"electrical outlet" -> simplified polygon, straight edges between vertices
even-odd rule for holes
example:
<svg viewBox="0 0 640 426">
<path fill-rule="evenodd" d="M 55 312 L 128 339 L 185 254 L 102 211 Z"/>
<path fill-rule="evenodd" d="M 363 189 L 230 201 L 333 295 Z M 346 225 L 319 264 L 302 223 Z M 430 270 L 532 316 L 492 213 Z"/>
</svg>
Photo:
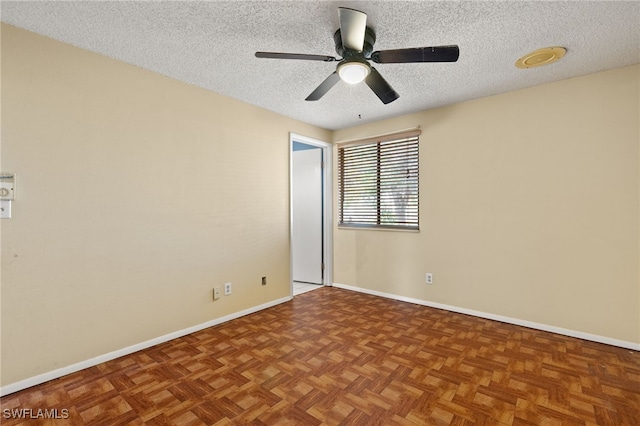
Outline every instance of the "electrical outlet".
<svg viewBox="0 0 640 426">
<path fill-rule="evenodd" d="M 267 283 L 267 278 L 268 277 L 264 276 L 261 281 L 261 282 L 264 287 Z"/>
<path fill-rule="evenodd" d="M 220 287 L 215 287 L 213 290 L 213 299 L 216 300 L 220 298 Z"/>
<path fill-rule="evenodd" d="M 431 273 L 426 273 L 426 283 L 429 284 L 433 284 L 433 274 Z"/>
<path fill-rule="evenodd" d="M 224 295 L 226 296 L 231 295 L 232 292 L 231 283 L 225 283 L 224 286 Z"/>
</svg>

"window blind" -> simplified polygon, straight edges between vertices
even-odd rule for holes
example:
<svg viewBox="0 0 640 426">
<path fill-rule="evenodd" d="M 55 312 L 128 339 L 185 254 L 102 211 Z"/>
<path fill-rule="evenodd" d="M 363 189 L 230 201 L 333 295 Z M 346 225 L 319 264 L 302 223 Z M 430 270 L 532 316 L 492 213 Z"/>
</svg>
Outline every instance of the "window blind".
<svg viewBox="0 0 640 426">
<path fill-rule="evenodd" d="M 359 227 L 401 229 L 419 229 L 419 140 L 420 130 L 341 144 L 338 146 L 339 208 L 338 225 L 342 227 Z"/>
</svg>

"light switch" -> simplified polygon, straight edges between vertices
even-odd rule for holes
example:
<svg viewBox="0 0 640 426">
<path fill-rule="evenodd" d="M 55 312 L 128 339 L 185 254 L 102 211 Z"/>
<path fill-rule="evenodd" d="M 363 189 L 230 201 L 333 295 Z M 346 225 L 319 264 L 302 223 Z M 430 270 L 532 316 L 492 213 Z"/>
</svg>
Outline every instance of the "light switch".
<svg viewBox="0 0 640 426">
<path fill-rule="evenodd" d="M 0 219 L 7 219 L 11 218 L 11 200 L 0 200 Z"/>
</svg>

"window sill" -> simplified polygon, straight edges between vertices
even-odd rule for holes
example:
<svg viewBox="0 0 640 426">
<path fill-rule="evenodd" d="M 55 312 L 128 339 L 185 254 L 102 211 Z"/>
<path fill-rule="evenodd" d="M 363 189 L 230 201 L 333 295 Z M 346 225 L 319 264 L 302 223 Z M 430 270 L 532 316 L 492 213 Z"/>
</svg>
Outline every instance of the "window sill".
<svg viewBox="0 0 640 426">
<path fill-rule="evenodd" d="M 341 230 L 351 230 L 374 231 L 387 231 L 398 232 L 419 233 L 421 229 L 417 228 L 406 228 L 390 226 L 384 227 L 386 226 L 378 226 L 356 225 L 338 225 L 337 228 Z"/>
</svg>

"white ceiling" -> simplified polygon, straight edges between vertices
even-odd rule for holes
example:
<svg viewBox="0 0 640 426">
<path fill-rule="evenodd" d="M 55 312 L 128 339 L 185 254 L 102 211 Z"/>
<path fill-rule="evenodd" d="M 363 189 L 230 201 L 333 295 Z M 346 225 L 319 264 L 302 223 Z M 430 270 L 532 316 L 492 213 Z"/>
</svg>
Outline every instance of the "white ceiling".
<svg viewBox="0 0 640 426">
<path fill-rule="evenodd" d="M 640 62 L 640 2 L 543 1 L 287 1 L 187 1 L 183 2 L 85 1 L 66 2 L 56 1 L 15 2 L 1 0 L 1 21 L 77 46 L 328 129 L 336 129 L 572 77 L 629 65 Z M 310 102 L 303 100 L 335 69 L 336 63 L 254 58 L 254 52 L 261 51 L 319 54 L 337 56 L 332 36 L 339 25 L 337 9 L 340 5 L 364 11 L 378 38 L 374 50 L 458 44 L 461 58 L 455 63 L 405 64 L 380 64 L 375 67 L 401 96 L 394 102 L 384 106 L 365 84 L 350 86 L 341 81 L 319 101 Z M 514 67 L 515 60 L 533 50 L 549 46 L 565 46 L 568 54 L 559 62 L 539 68 L 521 70 Z"/>
</svg>

